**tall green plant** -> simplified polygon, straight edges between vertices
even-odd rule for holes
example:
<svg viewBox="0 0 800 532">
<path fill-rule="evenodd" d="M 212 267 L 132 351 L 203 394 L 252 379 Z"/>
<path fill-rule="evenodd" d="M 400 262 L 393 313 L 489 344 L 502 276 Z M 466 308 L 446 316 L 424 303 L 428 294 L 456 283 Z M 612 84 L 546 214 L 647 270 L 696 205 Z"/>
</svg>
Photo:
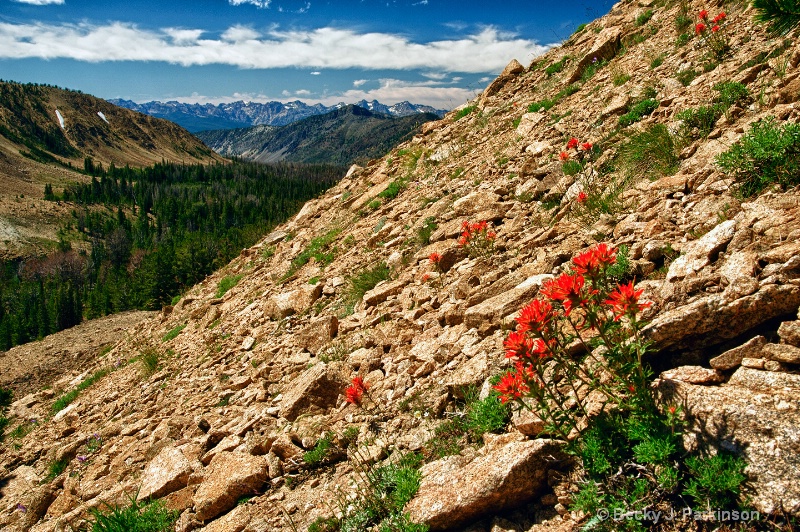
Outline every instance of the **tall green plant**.
<svg viewBox="0 0 800 532">
<path fill-rule="evenodd" d="M 769 25 L 768 30 L 774 35 L 786 35 L 793 31 L 800 23 L 800 1 L 796 0 L 753 0 L 753 6 L 757 13 L 754 20 Z"/>
</svg>

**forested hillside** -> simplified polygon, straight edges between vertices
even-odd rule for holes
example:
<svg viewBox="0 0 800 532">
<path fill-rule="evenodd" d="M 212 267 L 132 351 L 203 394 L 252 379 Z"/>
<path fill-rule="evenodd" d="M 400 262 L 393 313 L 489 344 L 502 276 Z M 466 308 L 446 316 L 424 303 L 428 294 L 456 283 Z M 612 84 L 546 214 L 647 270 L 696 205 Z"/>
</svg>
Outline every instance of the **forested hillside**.
<svg viewBox="0 0 800 532">
<path fill-rule="evenodd" d="M 264 165 L 240 162 L 207 166 L 162 163 L 143 169 L 110 167 L 106 169 L 87 158 L 84 170 L 93 176 L 89 184 L 73 184 L 57 197 L 48 186 L 45 197 L 54 201 L 69 201 L 74 207 L 71 221 L 62 227 L 59 251 L 39 258 L 4 262 L 0 271 L 0 349 L 5 349 L 74 325 L 82 320 L 128 309 L 156 309 L 225 264 L 279 223 L 285 221 L 306 202 L 333 184 L 344 174 L 341 168 L 323 165 Z"/>
<path fill-rule="evenodd" d="M 381 157 L 398 144 L 413 137 L 424 123 L 439 119 L 437 115 L 430 113 L 420 113 L 400 118 L 373 112 L 355 105 L 350 105 L 323 115 L 313 116 L 282 127 L 258 126 L 242 129 L 198 132 L 196 136 L 220 154 L 227 156 L 238 156 L 261 162 L 289 161 L 311 163 L 327 163 L 345 165 L 366 163 L 371 159 Z"/>
</svg>

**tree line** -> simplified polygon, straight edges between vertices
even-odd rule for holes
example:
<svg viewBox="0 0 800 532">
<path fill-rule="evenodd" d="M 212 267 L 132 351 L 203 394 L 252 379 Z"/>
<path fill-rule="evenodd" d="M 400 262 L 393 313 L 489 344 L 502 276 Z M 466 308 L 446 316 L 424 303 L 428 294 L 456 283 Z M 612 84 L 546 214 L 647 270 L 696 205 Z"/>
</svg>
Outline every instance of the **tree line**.
<svg viewBox="0 0 800 532">
<path fill-rule="evenodd" d="M 336 166 L 292 164 L 267 165 L 237 161 L 207 165 L 162 162 L 146 168 L 103 166 L 87 158 L 84 163 L 84 172 L 92 176 L 91 182 L 71 185 L 58 194 L 46 186 L 45 197 L 50 200 L 70 202 L 74 207 L 71 220 L 60 228 L 59 249 L 45 256 L 0 262 L 0 351 L 78 324 L 83 320 L 130 309 L 157 309 L 228 262 L 272 229 L 296 213 L 306 201 L 322 193 L 342 177 L 344 169 Z"/>
</svg>

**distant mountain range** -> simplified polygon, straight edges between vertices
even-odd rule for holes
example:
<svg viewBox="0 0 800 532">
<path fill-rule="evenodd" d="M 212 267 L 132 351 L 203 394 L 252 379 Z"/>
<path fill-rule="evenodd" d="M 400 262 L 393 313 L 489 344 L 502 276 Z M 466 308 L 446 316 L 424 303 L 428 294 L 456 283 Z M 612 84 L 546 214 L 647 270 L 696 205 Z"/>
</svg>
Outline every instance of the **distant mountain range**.
<svg viewBox="0 0 800 532">
<path fill-rule="evenodd" d="M 277 102 L 257 103 L 240 101 L 218 105 L 206 104 L 190 104 L 173 101 L 165 102 L 155 101 L 139 104 L 129 100 L 113 99 L 108 101 L 115 105 L 153 116 L 166 119 L 178 124 L 193 133 L 208 130 L 241 128 L 260 125 L 277 126 L 284 126 L 309 117 L 329 113 L 346 106 L 342 103 L 328 107 L 320 104 L 312 105 L 299 101 L 285 103 Z M 413 104 L 406 101 L 389 106 L 374 100 L 370 102 L 363 100 L 353 105 L 375 112 L 394 117 L 404 117 L 424 113 L 432 113 L 441 118 L 447 111 L 424 105 Z"/>
<path fill-rule="evenodd" d="M 196 132 L 195 136 L 222 156 L 237 156 L 260 162 L 275 162 L 282 161 L 347 165 L 380 157 L 396 145 L 412 137 L 423 123 L 438 119 L 439 115 L 432 113 L 417 113 L 396 117 L 380 112 L 373 112 L 361 106 L 348 105 L 320 115 L 313 116 L 282 126 L 259 125 L 248 128 Z"/>
</svg>

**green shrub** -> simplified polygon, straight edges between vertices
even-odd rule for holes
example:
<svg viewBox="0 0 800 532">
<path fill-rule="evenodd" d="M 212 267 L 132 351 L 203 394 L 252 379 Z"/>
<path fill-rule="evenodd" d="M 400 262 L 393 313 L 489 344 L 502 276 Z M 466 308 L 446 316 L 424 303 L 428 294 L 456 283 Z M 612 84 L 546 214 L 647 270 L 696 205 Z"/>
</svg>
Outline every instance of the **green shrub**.
<svg viewBox="0 0 800 532">
<path fill-rule="evenodd" d="M 678 169 L 680 164 L 678 147 L 673 137 L 664 124 L 654 124 L 649 126 L 644 130 L 631 135 L 628 139 L 619 149 L 617 158 L 620 167 L 626 176 L 632 178 L 645 177 L 653 180 L 665 176 L 674 174 Z"/>
<path fill-rule="evenodd" d="M 162 339 L 163 342 L 167 342 L 177 337 L 186 326 L 186 324 L 182 324 L 177 326 L 165 334 Z"/>
<path fill-rule="evenodd" d="M 220 298 L 224 296 L 230 289 L 237 285 L 243 276 L 242 274 L 237 275 L 227 276 L 220 280 L 215 296 L 216 298 Z"/>
<path fill-rule="evenodd" d="M 606 60 L 599 60 L 595 58 L 592 62 L 588 64 L 581 75 L 581 82 L 585 82 L 589 80 L 602 68 L 608 63 Z"/>
<path fill-rule="evenodd" d="M 666 55 L 662 53 L 657 56 L 651 60 L 650 67 L 652 69 L 654 69 L 662 65 L 666 57 Z"/>
<path fill-rule="evenodd" d="M 0 442 L 2 442 L 4 438 L 4 434 L 5 428 L 9 425 L 10 421 L 3 413 L 0 413 Z"/>
<path fill-rule="evenodd" d="M 476 107 L 475 105 L 473 105 L 465 107 L 457 112 L 454 118 L 454 121 L 457 121 L 472 113 Z"/>
<path fill-rule="evenodd" d="M 62 459 L 48 463 L 48 473 L 44 479 L 44 483 L 50 482 L 56 478 L 64 472 L 69 464 L 69 460 L 66 458 L 62 458 Z"/>
<path fill-rule="evenodd" d="M 110 373 L 110 369 L 101 369 L 85 379 L 74 389 L 57 398 L 51 408 L 51 412 L 55 414 L 64 409 L 76 399 L 80 393 Z"/>
<path fill-rule="evenodd" d="M 620 86 L 624 84 L 629 80 L 631 79 L 631 75 L 630 74 L 622 73 L 618 73 L 613 76 L 613 82 L 614 86 Z"/>
<path fill-rule="evenodd" d="M 177 511 L 167 509 L 161 501 L 156 501 L 144 503 L 136 500 L 136 495 L 130 497 L 130 503 L 126 506 L 111 505 L 105 504 L 105 509 L 99 509 L 95 508 L 90 510 L 92 517 L 90 532 L 171 532 L 174 528 L 179 515 Z"/>
<path fill-rule="evenodd" d="M 464 446 L 481 442 L 483 434 L 501 431 L 508 423 L 511 413 L 510 406 L 501 402 L 497 393 L 493 391 L 483 400 L 478 399 L 478 391 L 473 387 L 469 387 L 463 390 L 464 400 L 464 406 L 461 414 L 438 425 L 434 430 L 434 436 L 426 444 L 427 454 L 439 458 L 460 453 Z"/>
<path fill-rule="evenodd" d="M 293 275 L 313 258 L 323 266 L 332 263 L 338 251 L 337 247 L 332 247 L 332 245 L 342 231 L 340 227 L 336 227 L 327 231 L 323 234 L 313 239 L 299 255 L 292 260 L 289 270 L 281 277 L 281 281 L 284 281 Z M 380 207 L 380 200 L 375 200 Z"/>
<path fill-rule="evenodd" d="M 13 398 L 13 394 L 12 390 L 6 389 L 0 386 L 0 411 L 2 411 L 12 404 Z"/>
<path fill-rule="evenodd" d="M 406 179 L 399 179 L 391 182 L 387 187 L 387 188 L 378 194 L 378 197 L 389 199 L 393 199 L 398 196 L 401 191 L 406 188 L 407 184 Z"/>
<path fill-rule="evenodd" d="M 746 86 L 743 83 L 727 81 L 729 82 L 721 82 L 714 85 L 713 88 L 720 94 L 714 98 L 714 102 L 719 103 L 726 109 L 736 104 L 744 104 L 748 102 L 750 98 L 749 92 Z"/>
<path fill-rule="evenodd" d="M 685 462 L 692 477 L 688 480 L 685 493 L 694 499 L 698 508 L 725 508 L 736 504 L 742 485 L 746 479 L 744 472 L 747 463 L 740 457 L 725 453 L 720 451 L 718 454 L 704 458 L 696 456 L 689 456 Z"/>
<path fill-rule="evenodd" d="M 566 63 L 569 59 L 569 56 L 564 56 L 559 61 L 552 64 L 545 69 L 545 72 L 548 77 L 552 76 L 553 74 L 560 73 L 563 69 Z"/>
<path fill-rule="evenodd" d="M 635 104 L 630 108 L 629 112 L 621 116 L 618 121 L 619 125 L 623 127 L 627 127 L 639 121 L 646 116 L 650 114 L 658 107 L 659 103 L 656 99 L 649 98 Z"/>
<path fill-rule="evenodd" d="M 329 432 L 317 441 L 313 449 L 303 454 L 303 460 L 309 467 L 315 467 L 321 464 L 329 455 L 333 446 L 332 438 L 334 434 Z"/>
<path fill-rule="evenodd" d="M 575 175 L 582 171 L 583 167 L 580 162 L 571 159 L 563 162 L 562 165 L 562 170 L 564 174 L 570 176 Z"/>
<path fill-rule="evenodd" d="M 713 129 L 718 119 L 724 112 L 722 106 L 716 104 L 709 106 L 704 106 L 694 109 L 689 109 L 681 111 L 676 114 L 676 118 L 683 122 L 682 130 L 685 137 L 692 139 L 704 138 L 708 136 Z"/>
<path fill-rule="evenodd" d="M 389 278 L 390 274 L 390 269 L 383 261 L 369 268 L 365 268 L 349 278 L 349 285 L 344 297 L 346 305 L 350 308 L 362 299 L 365 293 L 373 288 L 380 282 Z"/>
<path fill-rule="evenodd" d="M 753 123 L 748 132 L 727 151 L 722 153 L 717 157 L 716 162 L 725 173 L 734 177 L 739 186 L 739 192 L 744 198 L 756 195 L 772 184 L 777 184 L 783 187 L 791 187 L 800 183 L 800 125 L 792 123 L 778 125 L 773 117 Z"/>
<path fill-rule="evenodd" d="M 417 231 L 417 242 L 421 245 L 428 245 L 430 242 L 430 238 L 432 234 L 438 228 L 435 217 L 432 216 L 425 218 L 421 227 Z"/>
<path fill-rule="evenodd" d="M 691 68 L 689 68 L 676 72 L 675 77 L 684 87 L 689 85 L 699 74 L 698 72 Z"/>
<path fill-rule="evenodd" d="M 649 9 L 637 16 L 635 20 L 635 26 L 643 26 L 649 22 L 652 17 L 654 13 L 652 9 Z"/>
<path fill-rule="evenodd" d="M 792 32 L 800 23 L 800 1 L 796 0 L 753 0 L 752 5 L 757 12 L 755 18 L 756 21 L 763 23 L 768 24 L 768 31 L 774 35 L 786 35 Z"/>
<path fill-rule="evenodd" d="M 690 33 L 681 33 L 676 40 L 676 46 L 679 47 L 685 46 L 690 41 L 692 37 Z"/>
<path fill-rule="evenodd" d="M 574 33 L 576 34 L 581 32 L 585 29 L 587 25 L 586 23 L 581 23 L 576 29 Z"/>
<path fill-rule="evenodd" d="M 160 354 L 155 348 L 146 348 L 141 353 L 142 370 L 145 376 L 149 376 L 156 372 L 157 369 L 160 362 Z"/>
</svg>

